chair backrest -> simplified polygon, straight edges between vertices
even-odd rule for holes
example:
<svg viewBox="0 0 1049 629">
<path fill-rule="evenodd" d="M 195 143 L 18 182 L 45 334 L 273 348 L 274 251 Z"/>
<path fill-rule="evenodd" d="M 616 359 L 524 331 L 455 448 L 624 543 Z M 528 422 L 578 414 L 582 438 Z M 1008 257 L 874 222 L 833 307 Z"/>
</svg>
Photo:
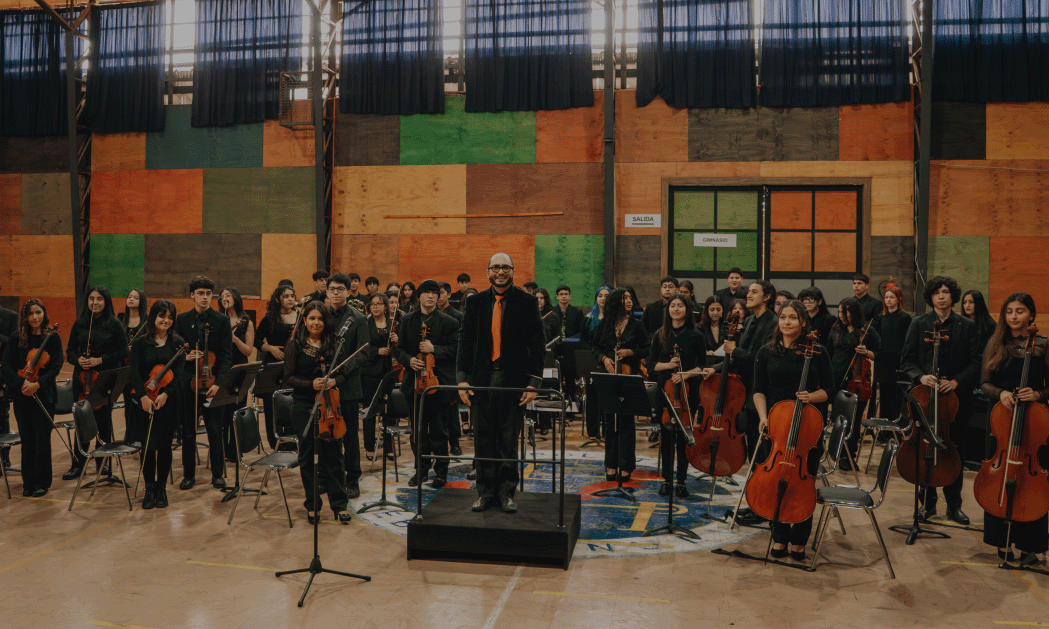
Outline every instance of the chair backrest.
<svg viewBox="0 0 1049 629">
<path fill-rule="evenodd" d="M 871 493 L 879 489 L 881 490 L 881 495 L 874 506 L 877 507 L 884 499 L 887 492 L 887 483 L 892 471 L 895 459 L 899 450 L 899 444 L 895 437 L 888 442 L 888 443 L 882 455 L 876 478 L 876 483 Z"/>
<path fill-rule="evenodd" d="M 81 400 L 72 405 L 72 410 L 75 432 L 77 437 L 74 441 L 79 451 L 86 456 L 88 453 L 83 448 L 82 444 L 87 444 L 98 436 L 98 430 L 92 407 L 86 400 Z"/>
<path fill-rule="evenodd" d="M 63 415 L 72 413 L 73 405 L 75 401 L 73 390 L 73 383 L 72 379 L 68 379 L 57 386 L 57 399 L 55 409 L 55 415 Z"/>
<path fill-rule="evenodd" d="M 858 405 L 858 396 L 848 391 L 840 390 L 835 397 L 831 409 L 831 418 L 836 418 L 842 415 L 847 421 L 848 426 L 852 426 L 856 419 L 855 416 Z"/>
<path fill-rule="evenodd" d="M 261 436 L 257 417 L 253 408 L 248 407 L 237 410 L 234 414 L 233 419 L 236 429 L 236 436 L 241 453 L 248 453 L 257 448 L 261 443 Z"/>
<path fill-rule="evenodd" d="M 410 417 L 410 402 L 408 398 L 400 387 L 394 387 L 390 392 L 389 398 L 387 403 L 385 419 L 400 419 Z"/>
<path fill-rule="evenodd" d="M 274 419 L 273 423 L 276 432 L 276 436 L 279 436 L 279 431 L 276 431 L 277 427 L 286 428 L 293 428 L 292 413 L 292 395 L 290 390 L 286 391 L 277 391 L 273 393 L 273 406 Z"/>
<path fill-rule="evenodd" d="M 826 473 L 829 474 L 835 471 L 848 435 L 852 424 L 849 417 L 843 414 L 832 412 L 831 418 L 832 424 L 832 429 L 828 441 L 827 452 L 827 456 L 830 461 L 830 466 Z"/>
</svg>

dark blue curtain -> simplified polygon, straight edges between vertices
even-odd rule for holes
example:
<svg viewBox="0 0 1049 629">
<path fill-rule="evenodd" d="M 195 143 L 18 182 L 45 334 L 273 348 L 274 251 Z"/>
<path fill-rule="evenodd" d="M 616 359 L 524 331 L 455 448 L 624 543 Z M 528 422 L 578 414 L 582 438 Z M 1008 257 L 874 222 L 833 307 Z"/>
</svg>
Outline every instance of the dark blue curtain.
<svg viewBox="0 0 1049 629">
<path fill-rule="evenodd" d="M 639 31 L 636 102 L 638 106 L 645 106 L 658 95 L 673 107 L 729 108 L 745 108 L 757 105 L 755 51 L 750 4 L 749 0 L 641 0 L 639 7 Z"/>
<path fill-rule="evenodd" d="M 775 107 L 820 106 L 898 102 L 910 99 L 908 49 L 905 0 L 765 0 L 760 75 L 762 105 Z"/>
<path fill-rule="evenodd" d="M 0 135 L 20 136 L 62 135 L 68 133 L 67 114 L 66 61 L 65 32 L 52 17 L 42 11 L 16 11 L 0 11 L 0 124 Z M 78 57 L 83 54 L 83 39 L 75 38 L 75 52 Z M 59 12 L 68 21 L 72 20 L 68 12 Z"/>
<path fill-rule="evenodd" d="M 406 115 L 444 113 L 444 73 L 441 5 L 439 0 L 364 0 L 346 2 L 342 25 L 342 52 L 340 82 L 340 110 L 345 113 Z"/>
<path fill-rule="evenodd" d="M 988 102 L 1049 101 L 1049 0 L 938 0 L 935 4 L 933 62 L 933 99 L 938 100 Z"/>
<path fill-rule="evenodd" d="M 591 0 L 466 0 L 465 58 L 467 87 L 465 110 L 471 112 L 554 110 L 593 105 L 591 26 Z"/>
<path fill-rule="evenodd" d="M 254 123 L 278 118 L 280 71 L 301 71 L 303 37 L 302 0 L 196 0 L 196 34 L 191 125 L 196 127 Z"/>
<path fill-rule="evenodd" d="M 163 0 L 152 2 L 104 6 L 96 5 L 93 10 L 93 35 L 97 33 L 91 56 L 91 68 L 87 78 L 88 83 L 85 119 L 88 127 L 98 133 L 160 131 L 164 129 L 164 66 L 166 10 Z"/>
</svg>

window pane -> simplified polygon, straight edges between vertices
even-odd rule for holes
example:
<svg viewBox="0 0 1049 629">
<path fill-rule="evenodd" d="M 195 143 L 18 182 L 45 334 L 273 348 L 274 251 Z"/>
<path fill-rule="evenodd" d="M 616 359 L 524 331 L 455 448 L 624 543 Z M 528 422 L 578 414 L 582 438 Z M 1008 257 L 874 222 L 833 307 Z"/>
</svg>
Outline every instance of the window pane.
<svg viewBox="0 0 1049 629">
<path fill-rule="evenodd" d="M 735 232 L 737 237 L 737 246 L 733 248 L 717 248 L 717 271 L 727 271 L 734 267 L 738 267 L 746 273 L 757 273 L 757 255 L 758 239 L 757 232 Z"/>
<path fill-rule="evenodd" d="M 715 192 L 687 192 L 677 191 L 674 196 L 674 229 L 713 230 L 715 227 L 714 220 Z"/>
<path fill-rule="evenodd" d="M 674 255 L 671 264 L 674 269 L 680 271 L 709 272 L 714 270 L 714 249 L 707 247 L 694 247 L 693 232 L 675 232 L 673 236 L 673 249 Z"/>
<path fill-rule="evenodd" d="M 718 204 L 717 209 L 717 229 L 722 230 L 757 230 L 758 203 L 759 195 L 757 191 L 743 191 L 741 192 L 718 192 L 717 197 Z"/>
</svg>

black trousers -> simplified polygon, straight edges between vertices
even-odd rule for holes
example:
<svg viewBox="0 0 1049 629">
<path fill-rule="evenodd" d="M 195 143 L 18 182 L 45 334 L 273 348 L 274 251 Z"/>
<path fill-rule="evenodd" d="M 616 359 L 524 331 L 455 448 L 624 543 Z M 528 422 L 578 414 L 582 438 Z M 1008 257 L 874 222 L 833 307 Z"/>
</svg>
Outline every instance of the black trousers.
<svg viewBox="0 0 1049 629">
<path fill-rule="evenodd" d="M 0 382 L 0 433 L 6 433 L 10 432 L 10 401 L 6 394 L 6 385 Z M 0 458 L 5 466 L 8 466 L 10 459 L 10 448 L 0 448 Z"/>
<path fill-rule="evenodd" d="M 96 440 L 96 444 L 107 443 L 113 441 L 113 423 L 112 414 L 113 410 L 111 405 L 107 405 L 93 411 L 98 431 L 98 436 Z M 80 450 L 74 448 L 72 462 L 74 468 L 80 468 L 84 466 L 87 457 L 80 454 Z M 90 451 L 91 447 L 91 443 L 84 441 L 80 441 L 80 448 L 86 451 Z M 95 463 L 99 466 L 103 465 L 104 459 L 98 458 Z"/>
<path fill-rule="evenodd" d="M 377 375 L 362 375 L 361 380 L 363 395 L 363 403 L 370 405 L 379 386 L 382 380 L 382 374 Z M 374 452 L 376 444 L 376 417 L 364 418 L 363 425 L 363 435 L 364 449 L 368 452 Z"/>
<path fill-rule="evenodd" d="M 306 496 L 303 504 L 308 511 L 315 511 L 314 499 L 316 498 L 316 509 L 323 507 L 323 499 L 317 494 L 314 482 L 314 454 L 318 441 L 314 439 L 315 428 L 310 422 L 310 414 L 314 402 L 295 399 L 293 403 L 293 418 L 294 428 L 299 438 L 298 459 L 301 477 Z M 342 440 L 327 441 L 319 439 L 318 458 L 318 482 L 328 495 L 331 507 L 334 512 L 343 512 L 348 504 L 342 446 Z"/>
<path fill-rule="evenodd" d="M 185 478 L 195 479 L 196 465 L 196 428 L 198 414 L 203 416 L 209 447 L 209 465 L 213 478 L 225 477 L 225 469 L 223 431 L 224 415 L 223 408 L 206 408 L 202 405 L 205 399 L 202 391 L 200 396 L 195 395 L 191 390 L 186 396 L 185 410 L 182 420 L 182 460 Z M 196 403 L 199 397 L 200 404 Z"/>
<path fill-rule="evenodd" d="M 477 457 L 512 459 L 518 459 L 518 441 L 523 424 L 522 408 L 519 404 L 521 394 L 512 392 L 492 392 L 478 391 L 473 399 L 473 406 L 476 410 L 474 427 L 475 453 Z M 519 480 L 518 463 L 507 461 L 476 461 L 477 491 L 480 497 L 501 499 L 514 496 Z M 498 387 L 507 386 L 503 372 L 495 371 L 489 386 Z"/>
<path fill-rule="evenodd" d="M 674 464 L 676 460 L 676 481 L 683 484 L 687 478 L 687 472 L 689 463 L 686 456 L 686 440 L 674 424 L 660 424 L 660 447 L 662 462 L 662 476 L 665 481 L 670 482 L 674 481 Z"/>
<path fill-rule="evenodd" d="M 950 484 L 942 488 L 944 497 L 948 508 L 960 508 L 962 504 L 962 490 L 964 471 L 964 466 L 957 478 Z M 964 417 L 960 410 L 958 416 L 951 425 L 949 433 L 951 440 L 956 446 L 960 444 L 959 438 L 966 433 L 968 422 L 968 417 Z M 927 510 L 931 510 L 937 503 L 938 499 L 936 487 L 926 487 L 924 495 L 923 504 Z"/>
<path fill-rule="evenodd" d="M 145 457 L 142 470 L 143 477 L 147 483 L 159 482 L 163 484 L 171 471 L 173 459 L 173 454 L 171 448 L 162 448 L 158 450 L 149 450 L 145 453 Z"/>
<path fill-rule="evenodd" d="M 50 488 L 53 474 L 52 464 L 51 435 L 52 425 L 35 400 L 20 393 L 12 399 L 21 441 L 21 474 L 23 482 L 23 488 L 32 490 Z M 48 415 L 54 417 L 55 404 L 44 402 Z"/>
<path fill-rule="evenodd" d="M 983 541 L 992 546 L 1005 548 L 1007 536 L 1010 544 L 1022 551 L 1037 553 L 1045 553 L 1049 548 L 1049 514 L 1044 515 L 1040 518 L 1031 522 L 1013 522 L 1010 531 L 1007 521 L 985 512 Z"/>
<path fill-rule="evenodd" d="M 131 387 L 125 387 L 123 398 L 125 405 L 124 409 L 125 425 L 124 441 L 127 443 L 140 442 L 146 440 L 146 424 L 148 421 L 148 415 L 144 414 L 140 406 L 132 402 L 130 393 Z"/>
<path fill-rule="evenodd" d="M 775 523 L 772 527 L 772 539 L 774 543 L 780 543 L 804 546 L 807 542 L 811 534 L 813 522 L 812 515 L 801 523 L 793 524 Z"/>
<path fill-rule="evenodd" d="M 851 427 L 850 432 L 846 440 L 846 446 L 855 460 L 858 450 L 860 437 L 863 431 L 861 420 L 870 400 L 858 402 L 853 423 Z"/>
<path fill-rule="evenodd" d="M 418 398 L 413 397 L 413 404 L 411 414 L 413 430 L 410 441 L 413 453 L 417 456 L 426 455 L 449 456 L 449 440 L 448 429 L 450 405 L 441 399 L 441 394 L 426 396 L 423 406 L 422 422 L 416 435 L 416 419 Z M 437 478 L 447 478 L 449 463 L 448 459 L 439 459 L 435 460 L 423 459 L 420 468 L 420 480 L 427 477 L 431 466 Z"/>
<path fill-rule="evenodd" d="M 356 486 L 362 474 L 359 431 L 360 427 L 359 415 L 360 405 L 360 400 L 342 400 L 341 407 L 347 431 L 342 441 L 345 451 L 344 455 L 345 475 L 345 486 Z"/>
<path fill-rule="evenodd" d="M 620 414 L 602 413 L 605 438 L 605 450 L 604 463 L 607 468 L 615 468 L 619 467 L 621 472 L 632 472 L 636 467 L 635 447 L 636 443 L 635 416 L 627 413 Z"/>
</svg>

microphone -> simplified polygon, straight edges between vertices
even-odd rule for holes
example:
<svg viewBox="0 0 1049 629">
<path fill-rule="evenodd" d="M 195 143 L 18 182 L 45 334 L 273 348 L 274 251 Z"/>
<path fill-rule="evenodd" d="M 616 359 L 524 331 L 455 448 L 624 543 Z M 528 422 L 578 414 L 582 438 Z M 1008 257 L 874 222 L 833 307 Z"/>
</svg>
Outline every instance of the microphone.
<svg viewBox="0 0 1049 629">
<path fill-rule="evenodd" d="M 354 321 L 352 316 L 347 319 L 347 320 L 340 331 L 338 332 L 337 336 L 340 338 L 344 336 L 347 332 Z"/>
</svg>

